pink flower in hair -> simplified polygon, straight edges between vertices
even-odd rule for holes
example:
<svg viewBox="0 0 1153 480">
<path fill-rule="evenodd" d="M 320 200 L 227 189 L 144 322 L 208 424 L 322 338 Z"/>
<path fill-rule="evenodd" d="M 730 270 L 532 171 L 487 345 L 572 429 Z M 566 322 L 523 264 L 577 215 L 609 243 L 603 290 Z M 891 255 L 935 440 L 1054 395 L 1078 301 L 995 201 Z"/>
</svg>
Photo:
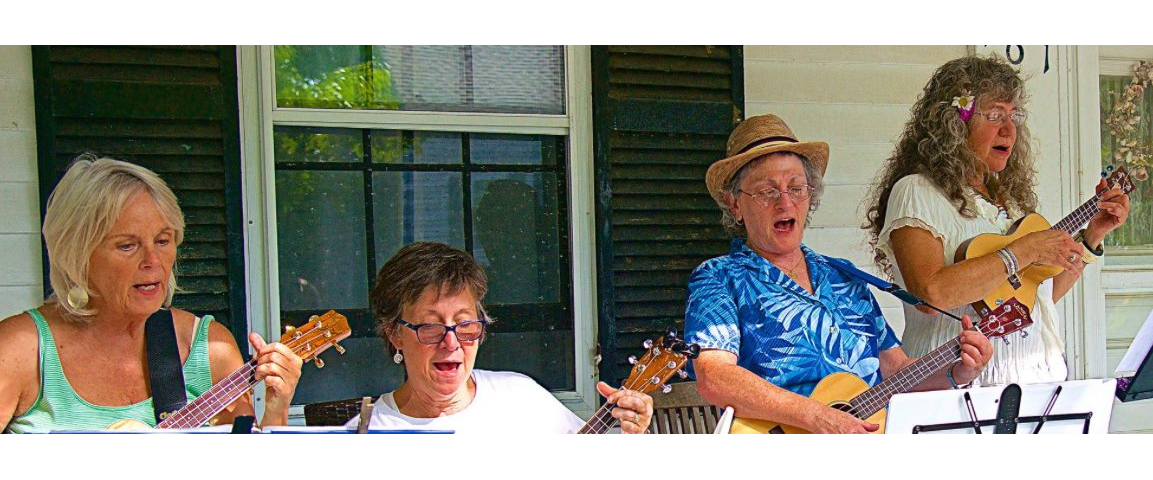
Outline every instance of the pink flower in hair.
<svg viewBox="0 0 1153 480">
<path fill-rule="evenodd" d="M 953 98 L 952 106 L 957 107 L 959 116 L 961 120 L 967 122 L 971 117 L 975 109 L 975 98 L 971 95 L 962 95 Z"/>
</svg>

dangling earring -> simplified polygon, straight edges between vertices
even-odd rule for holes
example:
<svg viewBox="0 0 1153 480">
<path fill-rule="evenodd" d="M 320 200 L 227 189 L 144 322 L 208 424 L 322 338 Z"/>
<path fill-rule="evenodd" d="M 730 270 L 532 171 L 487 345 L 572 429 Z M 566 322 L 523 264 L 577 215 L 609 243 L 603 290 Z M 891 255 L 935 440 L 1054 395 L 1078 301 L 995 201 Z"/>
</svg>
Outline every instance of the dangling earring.
<svg viewBox="0 0 1153 480">
<path fill-rule="evenodd" d="M 86 289 L 79 286 L 73 286 L 67 293 L 65 299 L 66 303 L 74 310 L 79 310 L 85 308 L 89 301 L 89 295 Z"/>
<path fill-rule="evenodd" d="M 404 359 L 402 352 L 399 350 L 394 354 L 393 359 L 393 361 L 397 364 L 402 364 Z"/>
<path fill-rule="evenodd" d="M 743 219 L 738 219 L 737 218 L 736 223 L 739 226 L 743 226 L 744 224 L 744 223 Z"/>
</svg>

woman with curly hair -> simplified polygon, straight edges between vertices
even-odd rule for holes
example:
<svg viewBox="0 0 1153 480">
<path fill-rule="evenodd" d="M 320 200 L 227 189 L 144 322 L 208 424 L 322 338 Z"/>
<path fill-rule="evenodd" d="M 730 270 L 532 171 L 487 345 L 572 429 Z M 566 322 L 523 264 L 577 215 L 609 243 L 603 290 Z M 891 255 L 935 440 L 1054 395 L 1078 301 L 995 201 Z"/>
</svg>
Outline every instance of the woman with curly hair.
<svg viewBox="0 0 1153 480">
<path fill-rule="evenodd" d="M 976 381 L 981 384 L 1022 383 L 1061 381 L 1067 377 L 1063 341 L 1054 303 L 1069 291 L 1088 262 L 1096 260 L 1104 236 L 1124 223 L 1129 211 L 1129 199 L 1118 188 L 1103 194 L 1100 211 L 1076 239 L 1059 229 L 1031 233 L 1016 240 L 1000 251 L 954 263 L 954 253 L 962 243 L 981 233 L 1005 234 L 1016 220 L 1036 210 L 1034 161 L 1024 107 L 1026 102 L 1025 83 L 1012 67 L 998 58 L 970 57 L 953 60 L 940 67 L 933 75 L 916 104 L 892 155 L 887 159 L 868 201 L 868 228 L 879 266 L 915 295 L 936 306 L 953 310 L 954 314 L 976 314 L 969 305 L 991 293 L 1018 270 L 1032 264 L 1056 265 L 1065 271 L 1040 285 L 1035 306 L 1030 304 L 1034 324 L 1028 336 L 998 347 L 992 360 Z M 910 355 L 922 355 L 955 335 L 956 322 L 935 312 L 905 306 L 906 324 L 903 342 Z"/>
</svg>

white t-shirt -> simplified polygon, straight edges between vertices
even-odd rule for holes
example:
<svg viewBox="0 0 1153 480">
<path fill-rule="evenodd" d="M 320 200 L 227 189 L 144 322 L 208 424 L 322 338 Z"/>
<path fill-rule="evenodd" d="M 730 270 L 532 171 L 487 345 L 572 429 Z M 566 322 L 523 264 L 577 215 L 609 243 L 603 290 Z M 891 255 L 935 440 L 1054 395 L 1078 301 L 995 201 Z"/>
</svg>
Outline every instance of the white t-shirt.
<svg viewBox="0 0 1153 480">
<path fill-rule="evenodd" d="M 476 385 L 475 395 L 471 403 L 463 410 L 450 415 L 433 418 L 414 418 L 399 412 L 391 392 L 382 395 L 374 405 L 369 429 L 410 429 L 453 430 L 458 433 L 574 433 L 582 427 L 584 422 L 562 404 L 549 392 L 529 377 L 516 372 L 495 372 L 474 369 L 471 376 Z M 359 421 L 359 414 L 345 425 L 354 429 Z"/>
<path fill-rule="evenodd" d="M 879 235 L 878 248 L 892 264 L 898 285 L 906 285 L 893 254 L 890 232 L 903 227 L 914 227 L 927 230 L 943 242 L 944 266 L 952 265 L 957 248 L 964 242 L 980 234 L 989 233 L 1004 235 L 1016 220 L 1025 215 L 1018 211 L 1003 212 L 967 186 L 964 192 L 977 214 L 975 218 L 966 218 L 957 211 L 958 207 L 924 175 L 914 174 L 902 178 L 894 185 L 887 205 L 886 222 Z M 1029 336 L 1023 339 L 1019 334 L 1010 335 L 1008 344 L 993 338 L 994 356 L 977 380 L 980 385 L 1065 381 L 1068 372 L 1064 356 L 1064 344 L 1058 328 L 1058 315 L 1052 297 L 1052 278 L 1040 284 L 1031 312 L 1034 323 L 1028 330 Z M 961 330 L 957 320 L 936 313 L 926 314 L 909 305 L 904 305 L 906 325 L 902 339 L 904 349 L 909 356 L 921 356 L 957 336 Z M 968 305 L 951 310 L 952 314 L 976 317 L 975 311 Z"/>
</svg>

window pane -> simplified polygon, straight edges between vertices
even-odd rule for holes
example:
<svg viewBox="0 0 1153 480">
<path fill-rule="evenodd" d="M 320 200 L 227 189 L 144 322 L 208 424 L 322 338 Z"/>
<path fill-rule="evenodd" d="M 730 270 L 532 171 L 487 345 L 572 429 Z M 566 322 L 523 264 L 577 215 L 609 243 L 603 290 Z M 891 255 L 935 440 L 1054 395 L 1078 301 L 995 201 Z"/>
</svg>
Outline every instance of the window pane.
<svg viewBox="0 0 1153 480">
<path fill-rule="evenodd" d="M 490 313 L 498 319 L 478 356 L 478 364 L 481 368 L 514 370 L 529 375 L 547 388 L 555 390 L 571 390 L 575 386 L 573 321 L 568 302 L 568 292 L 560 287 L 567 284 L 562 262 L 567 266 L 567 245 L 561 245 L 557 183 L 555 173 L 505 173 L 475 173 L 472 178 L 474 236 L 473 255 L 486 270 L 489 281 L 489 290 L 485 303 Z"/>
<path fill-rule="evenodd" d="M 372 57 L 371 50 L 357 46 L 329 46 L 281 45 L 275 47 L 276 102 L 279 107 L 342 109 L 397 109 L 398 105 L 391 92 L 392 82 L 388 67 Z"/>
<path fill-rule="evenodd" d="M 1135 189 L 1130 194 L 1130 213 L 1126 223 L 1106 237 L 1105 244 L 1110 247 L 1110 253 L 1125 255 L 1153 255 L 1153 181 L 1133 181 Z M 1102 168 L 1119 163 L 1114 156 L 1118 146 L 1117 140 L 1110 134 L 1105 122 L 1120 95 L 1128 85 L 1131 77 L 1125 76 L 1102 76 L 1100 80 L 1101 102 Z M 1138 143 L 1147 145 L 1153 142 L 1153 90 L 1145 90 L 1143 99 L 1137 103 L 1138 112 L 1142 112 L 1140 121 L 1135 126 L 1138 132 Z M 1134 170 L 1127 164 L 1121 162 L 1132 174 Z"/>
<path fill-rule="evenodd" d="M 551 173 L 478 173 L 473 175 L 472 186 L 475 242 L 473 254 L 479 263 L 486 268 L 490 283 L 487 303 L 502 303 L 558 302 L 559 298 L 560 259 L 558 240 L 558 216 L 556 175 Z"/>
<path fill-rule="evenodd" d="M 412 155 L 406 144 L 404 136 L 401 131 L 393 130 L 370 130 L 371 144 L 371 157 L 373 162 L 378 163 L 412 163 Z"/>
<path fill-rule="evenodd" d="M 1141 327 L 1153 308 L 1153 295 L 1106 295 L 1106 317 L 1105 322 L 1107 326 L 1106 344 L 1107 352 L 1107 371 L 1111 377 L 1124 355 L 1134 340 Z"/>
<path fill-rule="evenodd" d="M 277 106 L 284 107 L 353 109 L 392 109 L 421 111 L 564 114 L 564 51 L 562 46 L 285 46 L 275 47 L 276 64 Z"/>
<path fill-rule="evenodd" d="M 410 164 L 462 164 L 464 152 L 461 133 L 420 131 L 410 133 L 407 138 L 401 131 L 373 130 L 371 134 L 372 156 L 373 163 Z"/>
<path fill-rule="evenodd" d="M 368 280 L 365 227 L 363 176 L 357 172 L 278 171 L 276 175 L 277 217 L 280 301 L 282 311 L 309 310 L 321 312 L 331 309 L 367 308 Z"/>
<path fill-rule="evenodd" d="M 497 323 L 491 326 L 484 342 L 478 351 L 476 364 L 477 368 L 500 371 L 513 371 L 528 375 L 550 391 L 575 390 L 575 342 L 571 326 L 568 330 L 512 332 L 501 332 L 502 323 L 512 319 L 506 317 L 498 317 Z"/>
<path fill-rule="evenodd" d="M 463 152 L 461 134 L 457 133 L 423 132 L 414 132 L 411 158 L 413 163 L 448 164 L 462 164 Z"/>
<path fill-rule="evenodd" d="M 558 142 L 557 137 L 547 136 L 483 134 L 471 134 L 470 139 L 470 156 L 472 163 L 481 164 L 532 165 L 555 165 L 557 158 Z"/>
<path fill-rule="evenodd" d="M 279 127 L 275 129 L 282 322 L 300 325 L 309 314 L 333 308 L 347 315 L 353 328 L 352 344 L 366 348 L 328 362 L 340 372 L 340 380 L 326 380 L 329 375 L 303 375 L 296 402 L 328 400 L 389 391 L 403 382 L 403 369 L 393 366 L 382 341 L 376 338 L 367 299 L 373 277 L 382 265 L 403 246 L 418 241 L 440 241 L 471 252 L 489 275 L 490 289 L 486 301 L 489 312 L 499 319 L 479 353 L 478 368 L 521 371 L 553 391 L 575 389 L 575 350 L 563 184 L 563 137 L 420 131 Z M 365 178 L 370 178 L 371 213 L 365 206 Z M 372 163 L 363 162 L 363 147 L 367 142 Z"/>
<path fill-rule="evenodd" d="M 403 246 L 418 241 L 437 241 L 464 249 L 462 174 L 455 172 L 373 172 L 374 234 L 376 248 L 377 270 Z"/>
<path fill-rule="evenodd" d="M 297 127 L 279 127 L 274 128 L 274 158 L 277 163 L 302 162 L 332 163 L 349 162 L 361 162 L 363 157 L 363 143 L 360 131 L 344 129 Z"/>
</svg>

